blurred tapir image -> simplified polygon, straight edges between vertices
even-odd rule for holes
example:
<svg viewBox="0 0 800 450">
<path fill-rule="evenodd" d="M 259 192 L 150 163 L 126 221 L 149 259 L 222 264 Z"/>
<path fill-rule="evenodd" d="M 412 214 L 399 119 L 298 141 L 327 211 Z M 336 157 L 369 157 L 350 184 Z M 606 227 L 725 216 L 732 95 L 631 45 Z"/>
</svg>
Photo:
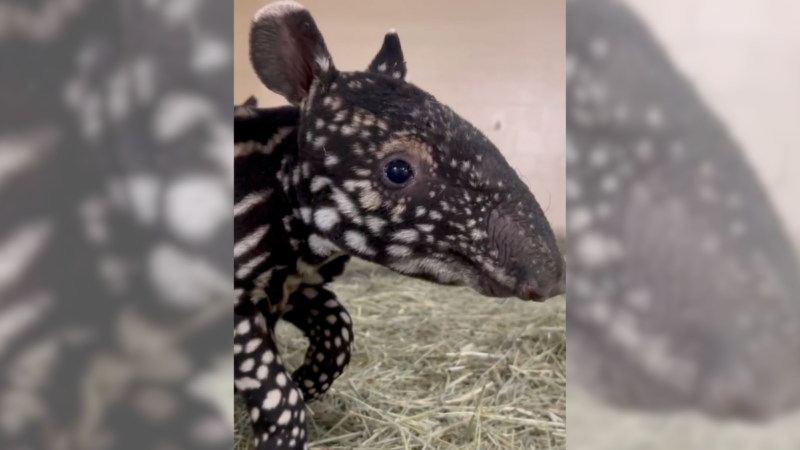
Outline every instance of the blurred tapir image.
<svg viewBox="0 0 800 450">
<path fill-rule="evenodd" d="M 567 138 L 568 257 L 571 266 L 568 284 L 568 375 L 611 403 L 644 410 L 696 409 L 714 417 L 767 418 L 797 406 L 800 396 L 800 286 L 798 265 L 793 247 L 766 193 L 731 135 L 699 97 L 693 86 L 675 67 L 644 24 L 623 3 L 604 0 L 567 1 Z"/>
</svg>

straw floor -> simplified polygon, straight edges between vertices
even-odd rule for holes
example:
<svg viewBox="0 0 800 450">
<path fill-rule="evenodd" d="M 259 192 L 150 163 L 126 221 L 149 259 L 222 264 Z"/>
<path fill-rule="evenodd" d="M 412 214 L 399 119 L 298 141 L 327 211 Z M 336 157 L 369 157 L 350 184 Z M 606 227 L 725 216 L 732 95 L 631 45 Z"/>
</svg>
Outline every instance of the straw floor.
<svg viewBox="0 0 800 450">
<path fill-rule="evenodd" d="M 461 450 L 566 449 L 566 351 L 565 298 L 557 298 L 543 304 L 485 298 L 465 288 L 442 287 L 393 274 L 387 270 L 361 261 L 353 261 L 334 289 L 353 317 L 356 336 L 354 357 L 346 372 L 323 398 L 308 405 L 310 448 L 336 450 L 392 450 L 396 449 Z M 303 359 L 305 341 L 300 332 L 289 325 L 280 323 L 278 335 L 290 367 L 296 367 Z M 235 450 L 251 449 L 247 412 L 237 404 Z"/>
</svg>

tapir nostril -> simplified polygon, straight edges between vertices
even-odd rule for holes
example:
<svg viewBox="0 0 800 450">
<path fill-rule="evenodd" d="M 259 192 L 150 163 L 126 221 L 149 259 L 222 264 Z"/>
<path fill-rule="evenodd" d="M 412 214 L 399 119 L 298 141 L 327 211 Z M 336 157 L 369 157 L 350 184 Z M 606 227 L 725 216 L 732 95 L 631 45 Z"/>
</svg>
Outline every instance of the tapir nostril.
<svg viewBox="0 0 800 450">
<path fill-rule="evenodd" d="M 546 297 L 546 293 L 541 290 L 536 282 L 528 282 L 522 284 L 517 290 L 517 295 L 520 299 L 524 300 L 539 301 L 543 301 Z"/>
<path fill-rule="evenodd" d="M 517 296 L 523 300 L 537 300 L 541 297 L 537 291 L 535 284 L 527 283 L 523 283 L 517 290 Z"/>
<path fill-rule="evenodd" d="M 562 269 L 558 280 L 551 283 L 543 284 L 532 280 L 524 283 L 520 284 L 516 290 L 516 295 L 523 300 L 537 301 L 541 302 L 557 296 L 564 295 L 566 292 L 566 271 Z"/>
</svg>

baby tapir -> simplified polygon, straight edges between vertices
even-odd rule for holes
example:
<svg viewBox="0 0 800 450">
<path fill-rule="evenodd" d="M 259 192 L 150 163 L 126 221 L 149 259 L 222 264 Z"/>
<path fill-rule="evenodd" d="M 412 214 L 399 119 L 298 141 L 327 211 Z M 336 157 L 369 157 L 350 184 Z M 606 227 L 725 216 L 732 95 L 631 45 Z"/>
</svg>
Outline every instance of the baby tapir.
<svg viewBox="0 0 800 450">
<path fill-rule="evenodd" d="M 405 81 L 406 67 L 398 35 L 391 30 L 366 72 L 345 72 L 337 70 L 312 16 L 297 2 L 276 2 L 256 12 L 250 32 L 250 60 L 263 85 L 286 98 L 292 105 L 260 110 L 253 100 L 235 108 L 235 330 L 234 334 L 235 384 L 249 408 L 258 449 L 304 448 L 306 444 L 303 404 L 325 392 L 348 364 L 353 342 L 352 319 L 326 285 L 342 272 L 351 255 L 379 264 L 402 274 L 442 284 L 468 286 L 487 296 L 540 301 L 565 293 L 565 263 L 544 213 L 529 190 L 497 149 L 481 132 L 425 91 Z M 291 375 L 284 368 L 273 338 L 274 325 L 280 317 L 299 327 L 311 341 L 305 363 Z"/>
</svg>

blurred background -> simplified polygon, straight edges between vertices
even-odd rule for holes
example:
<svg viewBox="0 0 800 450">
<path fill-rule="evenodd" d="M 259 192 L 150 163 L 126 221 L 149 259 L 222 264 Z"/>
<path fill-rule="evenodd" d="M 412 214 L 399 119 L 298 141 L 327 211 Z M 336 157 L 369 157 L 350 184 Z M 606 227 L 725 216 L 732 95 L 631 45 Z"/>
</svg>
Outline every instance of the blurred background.
<svg viewBox="0 0 800 450">
<path fill-rule="evenodd" d="M 800 210 L 795 206 L 800 160 L 796 107 L 800 92 L 800 32 L 796 25 L 800 5 L 790 0 L 681 0 L 666 2 L 650 0 L 567 0 L 568 103 L 567 205 L 569 253 L 568 353 L 570 449 L 664 449 L 681 448 L 792 449 L 800 442 L 797 380 L 800 375 L 800 308 L 796 257 L 800 235 Z M 747 422 L 750 412 L 767 421 Z"/>
<path fill-rule="evenodd" d="M 393 28 L 398 31 L 408 68 L 407 80 L 428 91 L 475 125 L 493 142 L 520 173 L 544 209 L 553 227 L 563 234 L 566 222 L 564 189 L 565 171 L 565 116 L 563 38 L 565 25 L 563 0 L 504 0 L 496 2 L 461 0 L 370 2 L 359 0 L 324 1 L 309 0 L 302 3 L 314 14 L 337 67 L 342 71 L 364 70 L 379 49 L 385 32 Z M 251 17 L 265 2 L 260 0 L 235 0 L 234 101 L 239 104 L 253 94 L 265 106 L 286 104 L 283 98 L 270 92 L 258 80 L 249 64 L 247 39 Z"/>
<path fill-rule="evenodd" d="M 800 15 L 800 5 L 790 0 L 740 0 L 733 2 L 714 0 L 674 0 L 667 2 L 648 0 L 624 0 L 647 24 L 678 67 L 693 83 L 704 99 L 728 126 L 732 135 L 739 142 L 747 160 L 765 187 L 795 245 L 800 241 L 800 210 L 797 206 L 798 179 L 795 175 L 800 165 L 800 135 L 797 131 L 797 114 L 795 106 L 800 97 L 800 41 L 800 30 L 797 26 L 797 19 Z"/>
</svg>

